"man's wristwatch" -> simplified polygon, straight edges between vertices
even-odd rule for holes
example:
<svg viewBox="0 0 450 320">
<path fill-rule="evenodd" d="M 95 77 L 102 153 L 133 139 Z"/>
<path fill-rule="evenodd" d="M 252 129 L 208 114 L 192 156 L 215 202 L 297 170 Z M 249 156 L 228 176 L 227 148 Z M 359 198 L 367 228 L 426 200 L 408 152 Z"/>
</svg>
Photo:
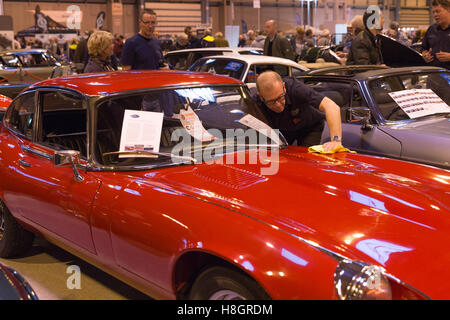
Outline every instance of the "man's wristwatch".
<svg viewBox="0 0 450 320">
<path fill-rule="evenodd" d="M 338 136 L 334 136 L 331 141 L 335 141 L 340 142 L 343 140 Z"/>
</svg>

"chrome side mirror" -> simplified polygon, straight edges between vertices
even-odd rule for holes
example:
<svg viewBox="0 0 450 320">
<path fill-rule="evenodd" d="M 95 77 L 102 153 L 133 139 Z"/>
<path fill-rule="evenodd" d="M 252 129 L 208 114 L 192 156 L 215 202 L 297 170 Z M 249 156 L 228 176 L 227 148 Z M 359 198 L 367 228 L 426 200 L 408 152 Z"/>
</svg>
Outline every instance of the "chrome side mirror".
<svg viewBox="0 0 450 320">
<path fill-rule="evenodd" d="M 57 167 L 62 167 L 71 166 L 73 171 L 75 180 L 80 182 L 84 180 L 84 177 L 79 173 L 78 168 L 80 164 L 79 160 L 80 156 L 80 152 L 79 151 L 71 150 L 65 150 L 61 151 L 56 151 L 54 155 L 54 165 Z"/>
<path fill-rule="evenodd" d="M 348 123 L 357 124 L 362 124 L 362 130 L 370 130 L 374 127 L 370 124 L 371 114 L 370 109 L 366 107 L 355 107 L 353 108 L 349 108 L 347 112 L 347 119 L 346 119 Z"/>
</svg>

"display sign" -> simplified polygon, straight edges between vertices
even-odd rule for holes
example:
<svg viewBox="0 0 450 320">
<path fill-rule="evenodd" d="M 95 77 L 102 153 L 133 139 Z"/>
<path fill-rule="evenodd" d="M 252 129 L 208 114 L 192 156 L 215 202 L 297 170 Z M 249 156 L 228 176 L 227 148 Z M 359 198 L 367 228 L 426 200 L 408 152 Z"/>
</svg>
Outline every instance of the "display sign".
<svg viewBox="0 0 450 320">
<path fill-rule="evenodd" d="M 409 90 L 405 90 L 394 92 L 388 93 L 392 98 L 408 116 L 411 119 L 424 116 L 433 114 L 440 113 L 450 112 L 450 107 L 435 93 L 430 89 L 413 89 Z"/>
<path fill-rule="evenodd" d="M 216 139 L 216 137 L 212 135 L 203 127 L 202 123 L 198 117 L 192 109 L 188 106 L 188 110 L 180 110 L 180 120 L 183 126 L 190 135 L 199 141 L 205 142 L 212 141 Z"/>
<path fill-rule="evenodd" d="M 159 112 L 143 111 L 129 110 L 125 110 L 121 135 L 120 146 L 120 151 L 148 151 L 159 152 L 159 150 L 163 120 L 163 113 Z"/>
</svg>

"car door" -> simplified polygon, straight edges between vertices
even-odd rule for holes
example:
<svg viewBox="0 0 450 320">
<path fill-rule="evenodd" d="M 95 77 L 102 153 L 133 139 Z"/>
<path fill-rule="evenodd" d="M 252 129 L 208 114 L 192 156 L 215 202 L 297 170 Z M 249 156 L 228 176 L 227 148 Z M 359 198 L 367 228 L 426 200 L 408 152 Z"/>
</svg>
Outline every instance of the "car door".
<svg viewBox="0 0 450 320">
<path fill-rule="evenodd" d="M 83 181 L 74 180 L 74 173 L 71 167 L 57 167 L 52 163 L 55 151 L 68 149 L 80 151 L 82 159 L 86 159 L 87 140 L 86 127 L 87 121 L 86 104 L 80 95 L 54 89 L 50 91 L 38 91 L 25 94 L 13 102 L 13 107 L 7 118 L 7 126 L 13 133 L 7 143 L 15 150 L 8 159 L 9 167 L 8 183 L 4 185 L 6 203 L 12 212 L 30 222 L 39 228 L 75 245 L 82 249 L 95 253 L 90 226 L 91 206 L 95 195 L 100 185 L 99 181 L 89 173 L 82 171 Z"/>
<path fill-rule="evenodd" d="M 7 53 L 0 56 L 0 61 L 1 65 L 0 72 L 0 84 L 13 83 L 22 81 L 22 75 L 21 70 L 22 66 L 20 60 L 14 54 L 10 53 L 10 54 Z"/>
<path fill-rule="evenodd" d="M 364 109 L 368 110 L 368 104 L 362 93 L 359 86 L 356 82 L 312 80 L 305 83 L 313 87 L 313 88 L 332 100 L 340 107 L 341 112 L 342 134 L 343 145 L 348 148 L 359 153 L 364 153 L 382 156 L 388 156 L 398 158 L 401 154 L 401 143 L 396 139 L 382 130 L 381 131 L 373 115 L 370 119 L 368 125 L 351 117 L 351 111 L 356 112 L 363 111 Z M 330 141 L 329 126 L 325 123 L 325 127 L 322 133 L 321 144 Z"/>
<path fill-rule="evenodd" d="M 53 67 L 48 59 L 45 54 L 40 52 L 34 53 L 25 53 L 18 55 L 22 63 L 23 67 L 21 71 L 23 81 L 28 82 L 34 82 L 43 80 L 49 78 L 53 71 Z"/>
</svg>

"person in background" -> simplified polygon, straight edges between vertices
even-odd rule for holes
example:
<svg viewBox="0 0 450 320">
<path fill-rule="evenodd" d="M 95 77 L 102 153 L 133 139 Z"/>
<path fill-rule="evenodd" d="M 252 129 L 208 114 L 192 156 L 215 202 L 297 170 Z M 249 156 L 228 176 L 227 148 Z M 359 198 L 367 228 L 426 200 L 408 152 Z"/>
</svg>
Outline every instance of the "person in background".
<svg viewBox="0 0 450 320">
<path fill-rule="evenodd" d="M 305 43 L 306 47 L 311 48 L 315 47 L 315 43 L 314 36 L 312 29 L 307 29 L 305 33 Z"/>
<path fill-rule="evenodd" d="M 277 24 L 275 20 L 268 20 L 265 24 L 265 31 L 267 35 L 264 46 L 264 55 L 285 58 L 292 60 L 294 60 L 295 56 L 291 45 L 289 41 L 283 36 L 277 35 Z"/>
<path fill-rule="evenodd" d="M 291 40 L 291 44 L 294 50 L 296 57 L 295 61 L 296 60 L 298 60 L 302 53 L 302 51 L 307 45 L 305 39 L 305 31 L 303 27 L 297 25 L 296 30 L 296 35 Z"/>
<path fill-rule="evenodd" d="M 384 20 L 382 11 L 380 9 L 378 18 L 376 18 L 373 25 L 369 25 L 369 18 L 375 13 L 366 11 L 363 16 L 364 30 L 359 33 L 353 40 L 350 49 L 346 63 L 348 65 L 370 65 L 383 64 L 382 59 L 376 39 L 376 35 L 382 32 Z"/>
<path fill-rule="evenodd" d="M 206 30 L 205 28 L 204 34 L 201 40 L 201 47 L 205 48 L 208 47 L 214 47 L 216 46 L 215 42 L 215 38 L 212 36 L 212 32 L 211 29 L 207 28 Z"/>
<path fill-rule="evenodd" d="M 246 43 L 245 46 L 247 47 L 251 47 L 251 46 L 253 42 L 256 38 L 256 34 L 254 30 L 248 30 L 247 35 Z"/>
<path fill-rule="evenodd" d="M 264 49 L 264 45 L 266 37 L 263 31 L 259 31 L 258 34 L 253 42 L 252 41 L 251 47 L 259 48 Z"/>
<path fill-rule="evenodd" d="M 330 32 L 328 29 L 324 29 L 319 36 L 319 38 L 317 42 L 317 46 L 321 47 L 330 46 L 331 43 L 330 38 L 331 37 Z"/>
<path fill-rule="evenodd" d="M 21 49 L 22 47 L 20 42 L 18 41 L 17 36 L 15 36 L 13 42 L 13 49 Z"/>
<path fill-rule="evenodd" d="M 244 34 L 240 34 L 239 37 L 238 47 L 246 47 L 247 39 L 246 35 Z"/>
<path fill-rule="evenodd" d="M 392 21 L 390 25 L 390 27 L 387 32 L 387 35 L 393 39 L 406 46 L 410 46 L 411 44 L 407 36 L 404 32 L 399 29 L 400 24 L 396 21 Z"/>
<path fill-rule="evenodd" d="M 95 31 L 89 38 L 87 45 L 88 46 L 89 60 L 85 68 L 84 69 L 84 73 L 102 72 L 115 70 L 111 63 L 110 57 L 113 55 L 113 50 L 114 44 L 113 42 L 114 38 L 112 34 L 108 32 L 104 31 Z"/>
<path fill-rule="evenodd" d="M 229 47 L 229 43 L 227 39 L 224 37 L 222 32 L 217 32 L 215 35 L 216 48 L 217 47 Z"/>
<path fill-rule="evenodd" d="M 70 44 L 69 45 L 69 61 L 73 61 L 75 53 L 77 48 L 78 42 L 79 42 L 77 38 L 73 38 Z M 57 46 L 58 50 L 59 49 L 57 39 L 55 38 Z"/>
<path fill-rule="evenodd" d="M 113 49 L 114 54 L 118 60 L 120 60 L 123 48 L 124 42 L 124 36 L 122 35 L 117 35 L 114 40 L 114 51 Z"/>
<path fill-rule="evenodd" d="M 157 24 L 157 15 L 152 9 L 144 9 L 139 16 L 139 25 L 140 29 L 139 32 L 127 40 L 124 45 L 120 62 L 121 62 L 123 70 L 155 70 L 159 69 L 168 70 L 168 66 L 164 61 L 160 43 L 158 39 L 154 37 L 155 28 Z"/>
<path fill-rule="evenodd" d="M 450 0 L 433 0 L 432 7 L 433 18 L 437 22 L 429 27 L 422 41 L 422 46 L 424 50 L 422 52 L 423 57 L 426 62 L 431 65 L 450 69 Z"/>
<path fill-rule="evenodd" d="M 184 32 L 187 36 L 189 41 L 188 48 L 201 48 L 201 41 L 193 34 L 192 27 L 188 26 L 186 28 L 185 26 Z"/>
<path fill-rule="evenodd" d="M 74 54 L 73 61 L 75 64 L 78 73 L 84 72 L 83 71 L 85 67 L 88 62 L 88 56 L 89 58 L 88 52 L 87 43 L 90 36 L 94 31 L 90 30 L 86 32 L 85 33 L 84 37 L 80 40 L 77 46 L 77 48 Z"/>
<path fill-rule="evenodd" d="M 183 33 L 184 34 L 181 34 L 176 37 L 176 41 L 169 47 L 169 51 L 172 51 L 186 49 L 188 48 L 189 44 L 188 36 L 187 35 Z"/>
</svg>

